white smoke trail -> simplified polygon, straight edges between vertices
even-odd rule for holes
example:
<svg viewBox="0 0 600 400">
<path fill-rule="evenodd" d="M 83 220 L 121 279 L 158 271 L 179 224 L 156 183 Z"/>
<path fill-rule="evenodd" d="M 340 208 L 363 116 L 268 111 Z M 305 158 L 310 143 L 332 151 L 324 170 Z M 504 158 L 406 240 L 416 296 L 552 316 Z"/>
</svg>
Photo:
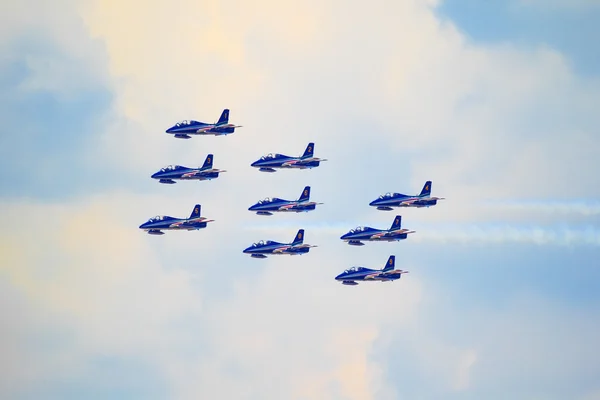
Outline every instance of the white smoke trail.
<svg viewBox="0 0 600 400">
<path fill-rule="evenodd" d="M 600 246 L 600 230 L 590 227 L 584 228 L 538 227 L 498 226 L 473 225 L 471 226 L 460 226 L 453 229 L 433 229 L 419 231 L 420 235 L 414 235 L 413 240 L 420 242 L 432 241 L 444 243 L 458 243 L 462 244 L 475 243 L 518 243 L 540 245 L 573 246 Z"/>
<path fill-rule="evenodd" d="M 421 243 L 428 242 L 466 244 L 481 244 L 488 243 L 493 244 L 516 243 L 539 245 L 578 246 L 600 246 L 600 229 L 593 227 L 523 226 L 505 225 L 480 224 L 466 225 L 445 225 L 427 224 L 426 226 L 410 227 L 415 229 L 416 233 L 409 236 L 409 240 Z M 282 222 L 247 227 L 246 230 L 260 232 L 269 236 L 263 239 L 274 239 L 278 238 L 285 240 L 288 236 L 292 237 L 299 228 L 305 229 L 307 238 L 312 233 L 320 235 L 330 235 L 339 237 L 354 227 L 350 224 L 337 222 L 332 224 L 322 223 L 302 224 Z"/>
<path fill-rule="evenodd" d="M 583 200 L 561 201 L 527 201 L 522 200 L 518 201 L 488 201 L 484 205 L 494 208 L 509 211 L 546 213 L 561 214 L 574 214 L 584 216 L 593 216 L 600 215 L 600 202 L 596 201 Z"/>
</svg>

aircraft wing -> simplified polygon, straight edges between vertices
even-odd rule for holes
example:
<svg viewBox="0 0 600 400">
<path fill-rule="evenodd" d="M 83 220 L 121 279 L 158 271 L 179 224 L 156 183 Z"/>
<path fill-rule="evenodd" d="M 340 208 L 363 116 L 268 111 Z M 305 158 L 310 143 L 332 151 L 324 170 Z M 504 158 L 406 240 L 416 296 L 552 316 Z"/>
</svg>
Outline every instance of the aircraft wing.
<svg viewBox="0 0 600 400">
<path fill-rule="evenodd" d="M 385 232 L 379 232 L 372 235 L 371 236 L 370 238 L 373 239 L 377 239 L 385 236 L 389 233 L 384 231 Z"/>
<path fill-rule="evenodd" d="M 407 229 L 402 228 L 404 229 L 400 229 L 389 232 L 392 235 L 399 235 L 407 233 L 414 233 L 414 231 L 411 231 Z"/>
<path fill-rule="evenodd" d="M 297 204 L 300 206 L 304 206 L 321 205 L 325 203 L 322 203 L 312 202 L 308 201 L 310 202 L 304 202 Z"/>
<path fill-rule="evenodd" d="M 210 222 L 214 222 L 214 220 L 210 220 L 204 217 L 200 217 L 192 220 L 188 220 L 180 221 L 174 223 L 169 226 L 171 228 L 176 228 L 189 224 L 193 223 Z"/>
<path fill-rule="evenodd" d="M 301 245 L 292 246 L 295 248 L 311 248 L 318 247 L 317 245 L 303 244 L 299 244 Z"/>
<path fill-rule="evenodd" d="M 279 210 L 287 210 L 295 207 L 297 205 L 295 204 L 287 204 L 285 205 L 281 206 L 280 205 Z"/>
<path fill-rule="evenodd" d="M 392 270 L 390 271 L 386 271 L 381 273 L 381 275 L 382 277 L 390 275 L 393 275 L 407 273 L 410 271 L 396 270 Z"/>
<path fill-rule="evenodd" d="M 273 250 L 273 253 L 281 253 L 289 249 L 292 246 L 284 246 Z"/>
<path fill-rule="evenodd" d="M 372 280 L 378 278 L 381 274 L 381 272 L 374 272 L 374 273 L 366 275 L 364 277 L 365 280 Z"/>
<path fill-rule="evenodd" d="M 190 172 L 182 174 L 182 178 L 190 178 L 195 176 L 200 175 L 200 171 L 192 171 L 194 172 Z"/>
<path fill-rule="evenodd" d="M 414 203 L 420 199 L 412 199 L 410 200 L 403 201 L 399 204 L 404 205 L 409 205 Z"/>
<path fill-rule="evenodd" d="M 294 159 L 295 160 L 290 160 L 283 163 L 282 164 L 283 167 L 292 165 L 296 164 L 300 162 L 300 160 Z"/>
<path fill-rule="evenodd" d="M 300 160 L 302 163 L 306 163 L 320 161 L 327 161 L 327 159 L 322 159 L 315 157 L 309 157 L 311 158 L 307 158 Z"/>
<path fill-rule="evenodd" d="M 219 173 L 226 172 L 225 170 L 213 169 L 207 169 L 209 170 L 205 170 L 199 171 L 202 173 Z"/>
</svg>

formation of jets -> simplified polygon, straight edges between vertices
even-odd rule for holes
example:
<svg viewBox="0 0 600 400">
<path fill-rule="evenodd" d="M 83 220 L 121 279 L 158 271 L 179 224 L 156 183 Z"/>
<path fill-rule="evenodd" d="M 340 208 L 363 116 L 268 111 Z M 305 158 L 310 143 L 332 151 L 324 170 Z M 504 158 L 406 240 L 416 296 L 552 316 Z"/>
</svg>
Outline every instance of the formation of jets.
<svg viewBox="0 0 600 400">
<path fill-rule="evenodd" d="M 251 167 L 257 168 L 262 172 L 274 172 L 278 169 L 308 169 L 318 167 L 325 159 L 314 157 L 315 144 L 310 142 L 301 156 L 295 157 L 277 153 L 270 153 L 251 163 Z M 397 215 L 389 229 L 378 229 L 366 226 L 359 226 L 342 235 L 340 239 L 353 246 L 363 246 L 366 242 L 377 241 L 392 242 L 404 240 L 414 231 L 401 227 L 402 217 Z M 197 168 L 174 165 L 169 165 L 152 174 L 151 178 L 165 184 L 174 184 L 178 180 L 193 180 L 202 181 L 216 179 L 223 170 L 213 168 L 214 154 L 208 154 L 202 166 Z M 165 131 L 178 139 L 188 139 L 195 135 L 211 135 L 220 136 L 232 134 L 240 126 L 229 123 L 229 109 L 225 109 L 216 123 L 206 123 L 193 120 L 179 122 Z M 155 216 L 138 227 L 152 235 L 163 235 L 165 230 L 197 230 L 206 228 L 208 223 L 215 221 L 201 216 L 201 204 L 196 204 L 189 218 L 177 218 L 169 216 Z M 259 215 L 270 216 L 276 213 L 297 213 L 313 211 L 319 203 L 310 200 L 311 186 L 305 186 L 298 200 L 287 200 L 275 197 L 261 200 L 247 209 Z M 255 258 L 263 259 L 270 255 L 304 255 L 317 245 L 304 244 L 304 229 L 299 229 L 293 241 L 289 243 L 283 243 L 272 240 L 261 240 L 244 249 L 243 253 Z M 346 285 L 356 285 L 360 282 L 373 281 L 387 282 L 397 280 L 408 271 L 395 269 L 395 255 L 390 255 L 384 268 L 380 270 L 357 266 L 347 269 L 334 278 Z M 399 193 L 386 193 L 368 204 L 381 211 L 391 211 L 395 207 L 414 207 L 418 208 L 434 206 L 443 198 L 431 196 L 432 181 L 427 181 L 419 195 L 407 195 Z"/>
</svg>

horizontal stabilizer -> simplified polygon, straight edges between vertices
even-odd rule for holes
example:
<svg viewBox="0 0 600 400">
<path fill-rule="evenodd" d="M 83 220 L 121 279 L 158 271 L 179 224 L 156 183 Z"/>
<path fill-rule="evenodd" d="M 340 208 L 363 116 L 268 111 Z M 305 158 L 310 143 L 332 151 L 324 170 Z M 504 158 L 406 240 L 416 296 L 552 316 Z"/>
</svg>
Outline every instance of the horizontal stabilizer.
<svg viewBox="0 0 600 400">
<path fill-rule="evenodd" d="M 393 275 L 400 274 L 409 273 L 409 271 L 399 270 L 389 270 L 391 271 L 386 271 L 381 275 Z"/>
<path fill-rule="evenodd" d="M 325 203 L 309 202 L 303 202 L 298 205 L 305 206 L 312 206 L 321 205 Z"/>
<path fill-rule="evenodd" d="M 319 162 L 328 161 L 327 159 L 323 159 L 315 157 L 310 157 L 312 158 L 301 159 L 302 163 Z"/>
<path fill-rule="evenodd" d="M 298 245 L 292 246 L 297 249 L 300 248 L 312 248 L 319 247 L 316 245 L 305 244 L 302 244 Z"/>
</svg>

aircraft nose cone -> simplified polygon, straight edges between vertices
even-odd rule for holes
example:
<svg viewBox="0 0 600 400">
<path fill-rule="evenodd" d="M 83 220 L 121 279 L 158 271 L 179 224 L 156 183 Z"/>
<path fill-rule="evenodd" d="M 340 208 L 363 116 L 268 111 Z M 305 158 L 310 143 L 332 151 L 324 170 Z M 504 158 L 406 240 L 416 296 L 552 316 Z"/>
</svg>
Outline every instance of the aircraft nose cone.
<svg viewBox="0 0 600 400">
<path fill-rule="evenodd" d="M 342 277 L 343 274 L 340 274 L 334 278 L 336 279 L 334 280 L 340 280 L 344 279 Z"/>
<path fill-rule="evenodd" d="M 160 174 L 161 173 L 157 172 L 153 174 L 152 173 L 151 178 L 158 179 L 161 177 L 159 176 Z"/>
<path fill-rule="evenodd" d="M 164 132 L 169 133 L 173 133 L 173 129 L 175 128 L 171 127 L 169 128 Z"/>
<path fill-rule="evenodd" d="M 370 202 L 369 205 L 372 206 L 376 206 L 377 204 L 377 200 L 374 200 Z"/>
<path fill-rule="evenodd" d="M 342 239 L 347 239 L 349 235 L 349 233 L 347 233 L 343 235 L 339 238 L 341 239 L 344 240 Z"/>
<path fill-rule="evenodd" d="M 257 209 L 258 205 L 256 204 L 248 208 L 249 211 L 255 211 Z"/>
<path fill-rule="evenodd" d="M 256 167 L 258 162 L 259 161 L 256 161 L 251 164 L 252 167 Z"/>
<path fill-rule="evenodd" d="M 250 253 L 250 247 L 245 249 L 244 248 L 243 253 L 247 254 Z"/>
<path fill-rule="evenodd" d="M 144 223 L 139 226 L 140 229 L 144 229 L 147 225 L 147 223 Z"/>
</svg>

